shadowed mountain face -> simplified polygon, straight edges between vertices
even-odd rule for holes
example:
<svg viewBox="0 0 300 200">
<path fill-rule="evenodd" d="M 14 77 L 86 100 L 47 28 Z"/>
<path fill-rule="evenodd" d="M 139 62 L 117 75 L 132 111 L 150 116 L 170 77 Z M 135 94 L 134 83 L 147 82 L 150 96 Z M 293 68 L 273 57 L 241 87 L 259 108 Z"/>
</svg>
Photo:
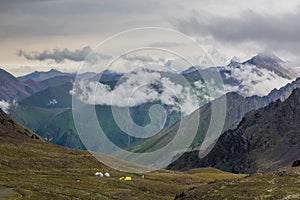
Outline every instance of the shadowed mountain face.
<svg viewBox="0 0 300 200">
<path fill-rule="evenodd" d="M 15 100 L 18 101 L 25 98 L 29 96 L 38 90 L 36 89 L 38 88 L 32 87 L 29 85 L 20 81 L 12 75 L 4 70 L 2 69 L 0 69 L 0 100 L 3 99 L 3 100 L 11 102 Z"/>
<path fill-rule="evenodd" d="M 300 128 L 300 89 L 295 89 L 289 98 L 283 102 L 279 100 L 261 109 L 247 113 L 236 129 L 227 131 L 222 134 L 209 154 L 203 158 L 199 159 L 199 152 L 195 151 L 186 153 L 179 159 L 169 166 L 170 169 L 184 170 L 192 168 L 212 166 L 227 171 L 238 173 L 250 173 L 268 171 L 292 165 L 293 161 L 297 160 L 300 155 L 300 136 L 299 132 Z"/>
</svg>

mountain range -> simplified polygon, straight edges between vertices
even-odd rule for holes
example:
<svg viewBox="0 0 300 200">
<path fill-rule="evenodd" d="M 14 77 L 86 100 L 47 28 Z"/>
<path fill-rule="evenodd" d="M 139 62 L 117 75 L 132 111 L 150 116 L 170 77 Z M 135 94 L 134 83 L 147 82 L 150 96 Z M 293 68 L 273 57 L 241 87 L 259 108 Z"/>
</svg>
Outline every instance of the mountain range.
<svg viewBox="0 0 300 200">
<path fill-rule="evenodd" d="M 36 71 L 26 75 L 18 77 L 18 79 L 24 82 L 28 80 L 32 80 L 38 82 L 40 82 L 46 80 L 50 78 L 52 78 L 60 76 L 73 76 L 72 74 L 58 71 L 59 70 L 52 69 L 51 70 L 46 72 L 42 72 Z"/>
<path fill-rule="evenodd" d="M 193 144 L 192 142 L 191 148 L 199 148 L 206 153 L 205 149 L 214 143 L 215 139 L 219 137 L 221 133 L 227 130 L 235 128 L 247 112 L 258 109 L 264 107 L 273 102 L 279 99 L 283 101 L 289 97 L 292 92 L 295 88 L 300 88 L 300 77 L 294 81 L 279 89 L 280 90 L 275 89 L 270 92 L 267 96 L 261 97 L 258 96 L 244 97 L 235 92 L 231 92 L 203 106 L 190 115 L 186 116 L 185 120 L 190 124 L 189 129 L 192 125 L 196 130 L 198 126 L 199 127 L 195 138 Z M 179 121 L 163 130 L 158 134 L 152 137 L 138 142 L 132 145 L 128 148 L 133 151 L 140 152 L 152 151 L 159 148 L 169 142 L 175 135 L 178 131 L 181 121 Z M 212 105 L 221 105 L 226 102 L 226 113 L 223 113 L 226 115 L 224 125 L 221 132 L 216 130 L 207 135 L 207 130 L 211 120 Z M 199 124 L 195 122 L 199 120 L 195 116 L 200 115 Z"/>
<path fill-rule="evenodd" d="M 300 140 L 298 129 L 300 125 L 298 117 L 300 113 L 299 105 L 300 101 L 300 89 L 296 88 L 292 93 L 288 99 L 282 102 L 278 100 L 262 108 L 248 112 L 238 124 L 237 128 L 226 131 L 220 136 L 209 153 L 203 158 L 199 157 L 199 151 L 194 151 L 188 152 L 168 167 L 169 169 L 186 170 L 191 168 L 204 167 L 215 167 L 227 171 L 238 173 L 249 173 L 270 171 L 276 169 L 292 165 L 293 161 L 298 159 L 300 154 L 299 144 Z"/>
<path fill-rule="evenodd" d="M 262 87 L 262 81 L 271 72 L 271 80 L 275 82 L 279 76 L 282 81 L 279 85 L 284 85 L 294 77 L 293 73 L 285 69 L 285 63 L 281 60 L 273 55 L 260 54 L 247 61 L 243 62 L 232 61 L 228 66 L 218 68 L 218 72 L 211 68 L 203 69 L 193 67 L 179 74 L 167 72 L 158 72 L 151 70 L 144 70 L 143 72 L 146 76 L 154 74 L 158 74 L 163 78 L 167 78 L 173 84 L 180 84 L 185 87 L 190 85 L 194 91 L 197 91 L 198 104 L 195 108 L 202 106 L 199 110 L 201 118 L 199 124 L 200 128 L 194 141 L 191 148 L 198 148 L 209 136 L 205 134 L 211 115 L 211 105 L 207 99 L 201 97 L 208 94 L 202 89 L 200 89 L 194 83 L 204 81 L 201 75 L 205 70 L 211 73 L 221 73 L 226 88 L 234 88 L 233 90 L 240 93 L 229 93 L 214 101 L 218 102 L 227 97 L 227 111 L 225 125 L 222 131 L 234 128 L 245 114 L 251 110 L 260 108 L 265 106 L 279 98 L 283 99 L 287 97 L 293 88 L 297 87 L 298 80 L 284 88 L 278 90 L 274 90 L 264 97 L 255 96 L 249 97 L 243 97 L 252 86 L 258 87 Z M 18 98 L 18 106 L 12 106 L 10 111 L 12 116 L 22 123 L 35 131 L 43 137 L 54 143 L 74 148 L 85 149 L 80 141 L 72 117 L 72 96 L 69 92 L 72 90 L 75 74 L 69 74 L 55 70 L 51 70 L 47 72 L 35 72 L 17 79 L 7 73 L 6 76 L 20 84 L 33 88 L 31 94 L 27 93 Z M 109 105 L 100 105 L 96 107 L 99 119 L 102 119 L 103 123 L 110 138 L 116 142 L 119 146 L 126 147 L 135 151 L 141 151 L 155 149 L 159 146 L 170 140 L 176 132 L 181 116 L 181 112 L 174 112 L 169 106 L 164 105 L 165 109 L 168 110 L 166 123 L 164 127 L 168 130 L 163 130 L 151 138 L 152 142 L 141 145 L 143 142 L 135 143 L 139 138 L 130 137 L 118 128 L 110 112 L 111 108 Z M 89 73 L 78 75 L 87 78 L 91 81 L 98 80 L 102 85 L 107 85 L 112 89 L 122 84 L 132 77 L 129 72 L 125 77 L 124 74 L 107 70 L 99 74 Z M 162 102 L 154 101 L 130 107 L 132 118 L 140 125 L 145 125 L 150 122 L 147 114 L 148 110 L 153 104 Z M 151 89 L 159 93 L 162 87 L 160 82 L 155 82 L 155 85 L 150 83 Z M 259 78 L 248 81 L 248 77 L 238 76 L 242 74 L 252 73 Z M 210 142 L 206 141 L 205 147 L 218 138 L 220 133 L 210 136 Z M 186 116 L 191 122 L 195 121 L 193 114 Z M 60 119 L 64 119 L 67 123 L 62 123 Z M 189 82 L 181 81 L 182 77 Z M 14 88 L 9 91 L 16 91 Z M 133 70 L 132 75 L 136 74 Z M 165 139 L 161 140 L 162 135 Z M 0 91 L 0 94 L 5 93 Z"/>
</svg>

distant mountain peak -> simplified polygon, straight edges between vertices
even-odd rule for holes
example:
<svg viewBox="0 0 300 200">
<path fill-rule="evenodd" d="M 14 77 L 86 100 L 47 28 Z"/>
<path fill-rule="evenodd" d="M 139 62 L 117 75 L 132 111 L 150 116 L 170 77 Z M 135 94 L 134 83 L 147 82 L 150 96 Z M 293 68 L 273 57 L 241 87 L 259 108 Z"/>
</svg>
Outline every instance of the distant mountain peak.
<svg viewBox="0 0 300 200">
<path fill-rule="evenodd" d="M 268 51 L 262 51 L 264 52 L 260 52 L 257 56 L 263 58 L 271 58 L 275 60 L 282 61 L 279 57 L 272 52 Z"/>
<path fill-rule="evenodd" d="M 20 80 L 24 82 L 28 80 L 29 79 L 31 79 L 38 82 L 43 81 L 47 79 L 52 78 L 56 76 L 75 76 L 72 74 L 68 73 L 59 71 L 55 69 L 51 69 L 48 71 L 35 71 L 26 75 L 17 78 Z"/>
<path fill-rule="evenodd" d="M 292 79 L 296 78 L 297 75 L 296 74 L 293 70 L 288 67 L 287 67 L 285 62 L 274 54 L 269 52 L 263 52 L 242 63 L 243 64 L 247 64 L 254 65 L 259 68 L 263 68 L 273 72 L 282 77 L 288 79 Z"/>
<path fill-rule="evenodd" d="M 257 55 L 251 58 L 250 61 L 255 62 L 253 63 L 260 62 L 271 62 L 275 64 L 276 63 L 283 63 L 285 62 L 273 53 L 269 52 L 262 52 Z"/>
</svg>

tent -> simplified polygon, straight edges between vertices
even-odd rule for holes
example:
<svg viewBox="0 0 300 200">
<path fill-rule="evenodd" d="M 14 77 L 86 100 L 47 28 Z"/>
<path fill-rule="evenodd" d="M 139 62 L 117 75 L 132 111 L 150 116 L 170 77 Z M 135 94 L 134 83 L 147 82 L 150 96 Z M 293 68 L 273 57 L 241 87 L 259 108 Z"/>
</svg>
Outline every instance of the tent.
<svg viewBox="0 0 300 200">
<path fill-rule="evenodd" d="M 124 176 L 126 177 L 120 177 L 119 180 L 130 181 L 133 179 L 129 176 Z"/>
<path fill-rule="evenodd" d="M 94 176 L 95 175 L 96 176 L 103 177 L 103 173 L 101 172 L 95 172 Z"/>
</svg>

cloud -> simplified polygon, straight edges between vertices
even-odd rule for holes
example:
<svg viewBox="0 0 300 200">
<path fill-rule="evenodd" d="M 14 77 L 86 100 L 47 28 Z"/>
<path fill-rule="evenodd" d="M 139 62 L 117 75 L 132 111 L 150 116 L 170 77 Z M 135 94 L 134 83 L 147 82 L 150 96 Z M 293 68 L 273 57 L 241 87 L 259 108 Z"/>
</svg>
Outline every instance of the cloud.
<svg viewBox="0 0 300 200">
<path fill-rule="evenodd" d="M 9 103 L 3 100 L 0 100 L 0 107 L 5 113 L 9 113 L 9 109 L 10 105 Z"/>
<path fill-rule="evenodd" d="M 190 35 L 199 36 L 205 36 L 212 37 L 218 41 L 225 43 L 231 43 L 238 44 L 244 42 L 254 42 L 259 45 L 270 49 L 285 50 L 291 52 L 296 51 L 300 52 L 300 26 L 297 25 L 300 18 L 300 7 L 296 11 L 283 14 L 263 14 L 250 10 L 243 12 L 236 17 L 226 16 L 219 17 L 213 16 L 202 18 L 196 14 L 192 17 L 184 19 L 179 19 L 174 23 L 178 30 Z"/>
<path fill-rule="evenodd" d="M 176 47 L 185 45 L 183 43 L 171 42 L 154 42 L 156 43 L 152 43 L 148 46 L 153 47 L 163 48 Z"/>
<path fill-rule="evenodd" d="M 152 72 L 141 69 L 136 70 L 125 75 L 114 89 L 112 89 L 107 85 L 96 82 L 80 81 L 75 83 L 74 87 L 70 92 L 71 94 L 83 102 L 93 105 L 109 105 L 123 107 L 131 107 L 143 104 L 149 102 L 159 101 L 163 104 L 173 106 L 176 108 L 180 108 L 183 113 L 188 114 L 192 112 L 199 107 L 199 102 L 198 97 L 193 91 L 191 87 L 185 87 L 180 84 L 176 84 L 169 80 L 169 78 L 163 77 L 157 72 Z"/>
<path fill-rule="evenodd" d="M 134 62 L 138 61 L 136 62 L 149 63 L 147 64 L 152 63 L 162 63 L 164 64 L 165 62 L 165 58 L 161 57 L 162 58 L 155 58 L 149 55 L 130 55 L 132 56 L 127 55 L 123 55 L 122 58 L 127 61 Z"/>
<path fill-rule="evenodd" d="M 273 72 L 263 68 L 259 68 L 254 65 L 245 64 L 240 67 L 233 67 L 227 66 L 226 69 L 230 71 L 230 75 L 226 78 L 233 78 L 237 80 L 237 81 L 241 83 L 237 86 L 225 85 L 226 92 L 234 91 L 239 93 L 245 96 L 250 96 L 254 95 L 263 96 L 267 95 L 269 92 L 275 88 L 279 89 L 291 81 L 280 76 Z"/>
<path fill-rule="evenodd" d="M 66 48 L 62 50 L 56 49 L 55 49 L 51 51 L 44 50 L 43 52 L 38 52 L 34 51 L 29 53 L 25 51 L 19 49 L 18 56 L 22 56 L 28 60 L 37 60 L 39 61 L 52 60 L 58 63 L 65 62 L 63 61 L 68 60 L 76 62 L 87 61 L 88 63 L 95 64 L 97 61 L 102 60 L 106 60 L 112 58 L 110 57 L 112 56 L 99 53 L 96 53 L 88 46 L 81 48 L 74 51 L 71 51 Z"/>
<path fill-rule="evenodd" d="M 159 5 L 161 5 L 160 1 L 154 0 L 146 4 L 138 0 L 122 0 L 118 1 L 102 0 L 101 1 L 89 0 L 84 1 L 78 0 L 69 1 L 67 0 L 56 1 L 50 0 L 40 1 L 34 0 L 24 1 L 16 0 L 10 1 L 2 0 L 0 3 L 0 21 L 1 29 L 0 34 L 1 38 L 22 37 L 40 37 L 55 36 L 78 35 L 95 33 L 99 38 L 99 34 L 106 33 L 112 34 L 116 31 L 120 31 L 126 28 L 124 24 L 125 21 L 127 26 L 133 18 L 135 22 L 138 20 L 145 23 L 145 20 L 151 13 L 160 9 Z M 135 23 L 133 24 L 132 27 L 137 27 Z M 113 23 L 108 23 L 108 19 Z M 6 22 L 9 18 L 9 23 Z M 114 31 L 110 32 L 111 28 Z"/>
</svg>

